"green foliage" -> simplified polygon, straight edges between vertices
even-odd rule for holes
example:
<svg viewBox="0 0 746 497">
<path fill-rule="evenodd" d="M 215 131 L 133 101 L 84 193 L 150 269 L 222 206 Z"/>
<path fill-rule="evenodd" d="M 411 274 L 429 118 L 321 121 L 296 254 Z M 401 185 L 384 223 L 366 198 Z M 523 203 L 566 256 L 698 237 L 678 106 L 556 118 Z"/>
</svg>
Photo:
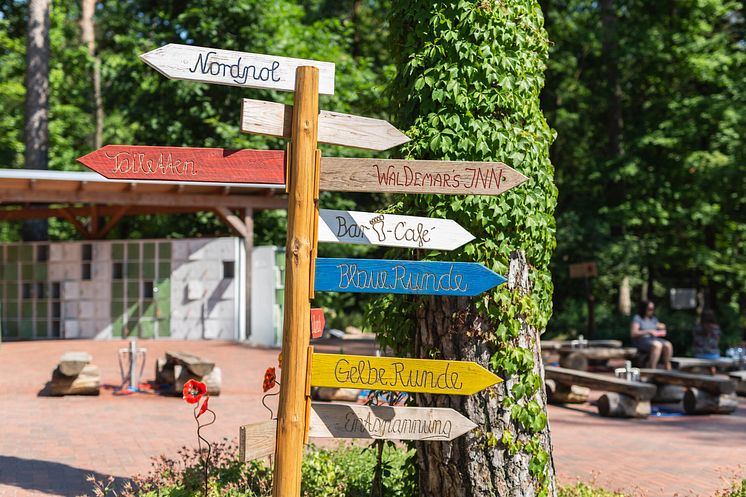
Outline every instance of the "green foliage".
<svg viewBox="0 0 746 497">
<path fill-rule="evenodd" d="M 558 497 L 626 497 L 624 494 L 595 488 L 584 483 L 577 483 L 577 485 L 561 487 L 558 490 Z"/>
<path fill-rule="evenodd" d="M 620 282 L 628 275 L 636 302 L 644 282 L 648 284 L 649 294 L 665 305 L 670 287 L 687 287 L 703 289 L 709 305 L 716 307 L 728 343 L 740 338 L 746 301 L 746 234 L 744 192 L 746 103 L 743 1 L 703 0 L 670 3 L 637 1 L 613 2 L 605 18 L 600 1 L 573 0 L 565 2 L 544 1 L 552 47 L 543 101 L 550 122 L 559 134 L 552 151 L 560 194 L 558 213 L 558 251 L 552 265 L 555 286 L 565 289 L 555 295 L 556 319 L 551 323 L 552 333 L 583 334 L 584 313 L 577 314 L 586 295 L 583 281 L 568 279 L 568 263 L 597 260 L 600 274 L 593 282 L 600 333 L 609 333 L 621 318 L 615 310 Z M 678 312 L 681 327 L 668 328 L 677 344 L 676 354 L 685 354 L 695 315 Z M 616 100 L 622 123 L 617 133 L 611 123 Z M 628 317 L 619 336 L 628 337 Z M 618 85 L 608 75 L 616 69 Z M 614 148 L 612 135 L 620 142 Z"/>
<path fill-rule="evenodd" d="M 472 301 L 478 313 L 487 318 L 478 338 L 490 345 L 494 353 L 489 364 L 502 376 L 517 375 L 520 380 L 504 403 L 516 423 L 529 435 L 529 441 L 499 440 L 511 454 L 523 450 L 532 454 L 531 471 L 546 494 L 546 464 L 550 456 L 541 448 L 535 435 L 546 427 L 546 415 L 537 403 L 529 400 L 541 386 L 541 379 L 532 372 L 534 365 L 531 353 L 516 346 L 521 329 L 519 319 L 542 331 L 551 316 L 552 284 L 548 266 L 554 245 L 555 224 L 553 214 L 557 193 L 553 183 L 553 167 L 549 160 L 549 147 L 554 137 L 538 106 L 548 51 L 548 41 L 538 3 L 529 0 L 506 2 L 454 2 L 410 1 L 394 5 L 391 15 L 394 55 L 399 71 L 391 90 L 399 121 L 413 140 L 403 147 L 408 158 L 486 161 L 503 161 L 529 178 L 526 183 L 497 197 L 411 195 L 402 198 L 396 209 L 412 214 L 454 219 L 477 238 L 462 249 L 446 253 L 419 251 L 413 254 L 418 259 L 479 262 L 506 276 L 511 252 L 524 251 L 531 269 L 529 277 L 532 289 L 526 297 L 503 286 Z M 420 298 L 389 295 L 379 299 L 369 308 L 369 320 L 378 326 L 380 342 L 398 353 L 412 352 L 416 309 L 425 302 Z M 491 445 L 498 439 L 492 434 L 485 434 L 486 444 Z"/>
</svg>

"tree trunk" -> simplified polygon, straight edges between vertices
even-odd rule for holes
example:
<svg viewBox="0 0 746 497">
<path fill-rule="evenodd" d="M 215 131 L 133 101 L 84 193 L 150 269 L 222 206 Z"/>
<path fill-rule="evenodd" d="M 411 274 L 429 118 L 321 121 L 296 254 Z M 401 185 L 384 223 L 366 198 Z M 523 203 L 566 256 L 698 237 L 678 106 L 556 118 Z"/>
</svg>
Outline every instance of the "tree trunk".
<svg viewBox="0 0 746 497">
<path fill-rule="evenodd" d="M 25 169 L 44 170 L 48 168 L 48 119 L 49 97 L 49 65 L 50 43 L 49 38 L 50 16 L 50 0 L 29 0 L 28 34 L 27 34 L 25 120 L 24 138 L 25 146 Z M 44 240 L 48 239 L 48 224 L 46 220 L 27 220 L 22 225 L 22 238 L 27 241 Z"/>
<path fill-rule="evenodd" d="M 89 55 L 93 58 L 94 64 L 92 77 L 93 81 L 94 97 L 95 121 L 94 149 L 102 148 L 103 143 L 103 129 L 104 113 L 101 90 L 101 61 L 96 51 L 95 36 L 95 26 L 94 17 L 96 0 L 82 0 L 80 25 L 81 27 L 81 40 L 88 50 Z"/>
<path fill-rule="evenodd" d="M 536 480 L 529 472 L 530 454 L 520 451 L 512 457 L 502 443 L 492 447 L 487 442 L 484 432 L 491 432 L 499 441 L 504 431 L 509 431 L 515 440 L 528 440 L 531 435 L 522 430 L 511 418 L 511 409 L 504 406 L 503 401 L 518 377 L 514 376 L 492 388 L 470 396 L 454 396 L 419 394 L 415 397 L 419 406 L 450 407 L 459 411 L 478 425 L 482 431 L 475 430 L 450 442 L 418 442 L 419 490 L 422 497 L 462 497 L 502 496 L 529 497 L 535 495 Z M 471 299 L 460 297 L 430 297 L 419 313 L 416 340 L 416 357 L 433 357 L 432 353 L 437 350 L 439 359 L 452 359 L 477 362 L 486 367 L 494 349 L 484 339 L 484 332 L 493 326 L 476 313 Z M 528 291 L 528 266 L 523 253 L 513 253 L 511 257 L 508 285 L 509 290 L 517 288 L 524 294 Z M 534 361 L 534 371 L 544 377 L 539 344 L 539 332 L 522 322 L 522 332 L 516 346 L 532 349 Z M 550 430 L 548 426 L 540 434 L 541 447 L 551 454 Z M 551 455 L 547 465 L 550 495 L 555 495 L 554 470 Z M 546 400 L 542 387 L 533 397 L 546 412 Z"/>
</svg>

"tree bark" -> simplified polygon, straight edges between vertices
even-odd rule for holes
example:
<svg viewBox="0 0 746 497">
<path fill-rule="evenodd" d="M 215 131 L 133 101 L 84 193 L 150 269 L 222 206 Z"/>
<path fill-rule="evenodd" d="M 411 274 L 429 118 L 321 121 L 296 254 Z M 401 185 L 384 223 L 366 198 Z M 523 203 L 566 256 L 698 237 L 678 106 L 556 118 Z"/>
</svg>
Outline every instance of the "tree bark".
<svg viewBox="0 0 746 497">
<path fill-rule="evenodd" d="M 424 497 L 472 497 L 501 496 L 530 497 L 535 495 L 536 480 L 529 473 L 530 455 L 524 452 L 511 456 L 502 443 L 492 448 L 486 443 L 485 432 L 492 432 L 499 440 L 504 431 L 509 431 L 515 440 L 527 440 L 531 436 L 511 419 L 510 409 L 505 407 L 503 402 L 518 377 L 507 377 L 503 383 L 472 396 L 454 396 L 419 394 L 415 397 L 419 406 L 450 407 L 460 412 L 477 424 L 479 428 L 450 442 L 417 442 L 420 495 Z M 485 332 L 489 332 L 493 325 L 476 312 L 472 300 L 464 297 L 430 297 L 419 311 L 416 340 L 416 356 L 477 362 L 486 367 L 494 350 L 484 338 Z M 528 292 L 528 267 L 524 253 L 512 253 L 507 286 L 509 290 L 517 288 L 524 294 Z M 530 348 L 534 358 L 534 371 L 544 377 L 539 344 L 539 331 L 521 322 L 522 332 L 516 346 Z M 541 447 L 551 455 L 546 468 L 549 474 L 550 495 L 556 495 L 549 425 L 540 433 Z M 546 396 L 543 387 L 533 397 L 546 412 Z"/>
<path fill-rule="evenodd" d="M 48 120 L 49 98 L 49 65 L 50 43 L 49 37 L 50 17 L 50 0 L 29 0 L 29 7 L 26 65 L 25 127 L 24 131 L 25 153 L 25 169 L 44 170 L 48 168 Z M 48 224 L 46 220 L 26 220 L 22 227 L 22 236 L 25 241 L 46 240 L 48 236 Z"/>
<path fill-rule="evenodd" d="M 94 93 L 95 124 L 94 147 L 96 149 L 102 148 L 103 142 L 103 131 L 104 111 L 101 90 L 101 61 L 96 51 L 95 34 L 95 23 L 94 19 L 96 0 L 82 0 L 80 25 L 81 27 L 81 41 L 87 47 L 89 55 L 93 58 L 94 63 L 92 76 Z"/>
</svg>

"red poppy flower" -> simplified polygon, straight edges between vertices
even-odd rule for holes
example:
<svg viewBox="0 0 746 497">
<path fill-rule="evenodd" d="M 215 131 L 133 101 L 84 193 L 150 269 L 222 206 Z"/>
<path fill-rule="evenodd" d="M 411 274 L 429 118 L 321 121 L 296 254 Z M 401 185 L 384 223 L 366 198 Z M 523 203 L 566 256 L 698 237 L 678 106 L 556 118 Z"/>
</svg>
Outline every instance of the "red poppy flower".
<svg viewBox="0 0 746 497">
<path fill-rule="evenodd" d="M 183 390 L 183 398 L 187 403 L 191 404 L 195 404 L 199 402 L 201 398 L 206 392 L 206 385 L 202 382 L 193 379 L 189 379 L 185 384 Z"/>
<path fill-rule="evenodd" d="M 198 418 L 199 417 L 207 411 L 208 407 L 209 396 L 205 396 L 204 402 L 203 402 L 201 407 L 196 417 Z"/>
<path fill-rule="evenodd" d="M 263 392 L 267 393 L 266 392 L 274 388 L 276 384 L 276 375 L 274 367 L 269 367 L 265 372 L 263 383 Z"/>
</svg>

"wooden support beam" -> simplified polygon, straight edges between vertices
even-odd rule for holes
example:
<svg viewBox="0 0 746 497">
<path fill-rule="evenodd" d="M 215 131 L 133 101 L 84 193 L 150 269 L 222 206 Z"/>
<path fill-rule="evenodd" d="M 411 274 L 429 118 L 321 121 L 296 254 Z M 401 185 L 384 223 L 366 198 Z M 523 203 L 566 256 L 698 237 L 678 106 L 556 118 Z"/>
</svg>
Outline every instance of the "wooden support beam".
<svg viewBox="0 0 746 497">
<path fill-rule="evenodd" d="M 130 208 L 129 206 L 124 206 L 119 208 L 117 212 L 111 216 L 109 220 L 103 228 L 95 233 L 97 239 L 103 239 L 127 213 Z"/>
<path fill-rule="evenodd" d="M 203 206 L 205 210 L 215 207 L 266 209 L 287 209 L 287 199 L 281 197 L 254 195 L 175 194 L 166 192 L 153 193 L 149 192 L 105 192 L 91 191 L 17 190 L 3 189 L 0 185 L 0 203 L 21 203 L 25 202 L 46 203 L 92 203 L 114 205 L 188 207 Z"/>
<path fill-rule="evenodd" d="M 244 209 L 243 216 L 246 235 L 243 239 L 244 243 L 245 256 L 244 271 L 243 275 L 245 288 L 245 314 L 246 326 L 243 338 L 246 339 L 250 336 L 252 331 L 251 324 L 251 314 L 252 286 L 251 282 L 253 269 L 252 261 L 254 229 L 253 209 Z"/>
<path fill-rule="evenodd" d="M 245 224 L 239 217 L 226 207 L 217 207 L 212 210 L 233 232 L 246 239 L 248 236 Z"/>
<path fill-rule="evenodd" d="M 90 210 L 90 216 L 89 231 L 95 236 L 99 231 L 99 217 L 97 204 L 92 204 Z"/>
<path fill-rule="evenodd" d="M 61 215 L 69 222 L 73 225 L 80 235 L 86 239 L 91 239 L 92 235 L 84 225 L 73 215 L 66 209 L 62 208 L 60 211 Z"/>
</svg>

